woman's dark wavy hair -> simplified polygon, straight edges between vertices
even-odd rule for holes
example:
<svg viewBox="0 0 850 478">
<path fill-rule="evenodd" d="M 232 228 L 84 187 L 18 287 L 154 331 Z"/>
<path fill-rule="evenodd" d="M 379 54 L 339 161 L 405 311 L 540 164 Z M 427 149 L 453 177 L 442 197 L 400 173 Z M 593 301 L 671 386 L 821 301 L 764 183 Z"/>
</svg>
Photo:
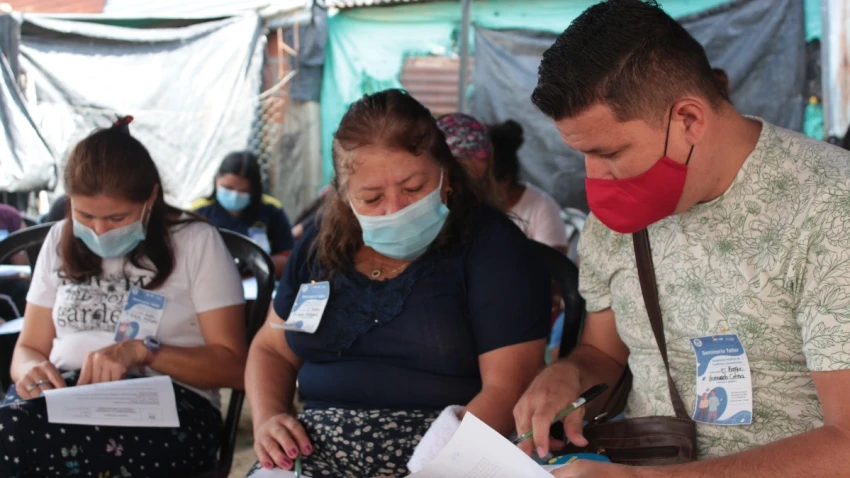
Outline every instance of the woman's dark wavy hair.
<svg viewBox="0 0 850 478">
<path fill-rule="evenodd" d="M 496 181 L 503 181 L 507 180 L 514 184 L 518 181 L 520 168 L 519 159 L 517 153 L 524 141 L 524 132 L 522 126 L 514 120 L 508 120 L 504 122 L 489 126 L 488 130 L 493 147 L 493 175 Z"/>
<path fill-rule="evenodd" d="M 158 192 L 148 213 L 145 239 L 124 258 L 137 268 L 154 272 L 154 278 L 144 287 L 153 290 L 163 285 L 175 268 L 174 248 L 170 231 L 171 226 L 194 221 L 180 219 L 182 211 L 165 203 L 161 179 L 156 166 L 147 149 L 130 134 L 127 120 L 122 120 L 112 127 L 98 130 L 79 142 L 71 152 L 65 171 L 65 187 L 69 197 L 79 196 L 92 197 L 101 195 L 119 198 L 136 203 L 143 203 L 149 200 L 154 189 L 158 185 Z M 68 206 L 60 244 L 60 254 L 64 276 L 74 282 L 83 283 L 102 273 L 102 258 L 89 250 L 82 241 L 73 235 L 72 208 Z"/>
<path fill-rule="evenodd" d="M 220 177 L 227 174 L 233 174 L 241 178 L 247 179 L 250 183 L 250 192 L 251 202 L 247 208 L 240 213 L 240 217 L 249 222 L 254 222 L 259 215 L 263 194 L 263 185 L 260 165 L 257 156 L 250 152 L 246 151 L 234 152 L 227 155 L 222 162 L 216 176 L 216 180 Z M 214 181 L 213 193 L 209 196 L 209 200 L 216 200 L 217 181 Z"/>
<path fill-rule="evenodd" d="M 320 213 L 321 218 L 318 237 L 313 246 L 319 264 L 324 272 L 330 275 L 351 270 L 354 266 L 354 255 L 362 243 L 362 231 L 347 199 L 348 176 L 356 168 L 355 159 L 357 149 L 370 145 L 378 145 L 387 149 L 405 151 L 418 156 L 423 155 L 439 163 L 452 190 L 447 202 L 450 213 L 441 233 L 430 247 L 429 252 L 446 250 L 455 246 L 468 237 L 474 225 L 475 212 L 481 208 L 482 201 L 464 168 L 453 156 L 435 119 L 427 108 L 403 90 L 391 89 L 366 96 L 352 104 L 344 116 L 334 137 L 333 146 L 334 187 L 325 200 Z"/>
</svg>

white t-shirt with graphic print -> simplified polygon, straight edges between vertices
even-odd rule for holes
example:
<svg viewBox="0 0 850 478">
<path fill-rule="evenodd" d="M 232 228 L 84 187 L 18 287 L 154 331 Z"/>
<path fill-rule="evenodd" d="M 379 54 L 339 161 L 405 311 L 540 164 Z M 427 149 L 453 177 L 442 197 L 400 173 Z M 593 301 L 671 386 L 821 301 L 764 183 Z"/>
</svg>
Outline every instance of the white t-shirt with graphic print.
<svg viewBox="0 0 850 478">
<path fill-rule="evenodd" d="M 649 226 L 649 231 L 672 377 L 690 414 L 696 403 L 695 355 L 688 338 L 725 333 L 737 334 L 748 353 L 753 385 L 753 423 L 747 426 L 720 426 L 697 423 L 699 458 L 725 456 L 823 426 L 823 414 L 810 373 L 850 369 L 850 152 L 764 122 L 758 142 L 730 187 L 721 197 Z M 580 289 L 590 312 L 613 308 L 619 335 L 630 350 L 629 364 L 635 378 L 625 414 L 630 417 L 674 415 L 663 365 L 642 299 L 631 236 L 614 233 L 591 215 L 580 238 Z"/>
<path fill-rule="evenodd" d="M 27 298 L 28 303 L 51 309 L 56 333 L 49 359 L 59 370 L 77 370 L 81 368 L 88 353 L 113 344 L 115 332 L 129 291 L 134 287 L 147 285 L 154 275 L 151 271 L 141 270 L 126 262 L 124 258 L 102 260 L 102 273 L 83 284 L 77 284 L 62 278 L 59 246 L 64 220 L 52 227 L 44 243 L 34 270 Z M 244 303 L 241 280 L 233 260 L 217 230 L 207 223 L 196 222 L 172 227 L 172 239 L 174 247 L 175 268 L 164 284 L 154 292 L 165 296 L 166 303 L 156 335 L 162 344 L 183 347 L 194 347 L 206 345 L 197 317 L 199 313 Z M 189 387 L 211 400 L 216 407 L 219 403 L 218 390 L 201 390 Z M 156 371 L 146 368 L 147 375 L 157 375 Z"/>
</svg>

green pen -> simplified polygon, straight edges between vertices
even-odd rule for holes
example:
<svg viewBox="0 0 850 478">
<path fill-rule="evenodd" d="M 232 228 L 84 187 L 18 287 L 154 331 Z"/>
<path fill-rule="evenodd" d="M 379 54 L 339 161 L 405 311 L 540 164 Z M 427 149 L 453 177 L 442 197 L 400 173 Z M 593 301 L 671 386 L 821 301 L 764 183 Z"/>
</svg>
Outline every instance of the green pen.
<svg viewBox="0 0 850 478">
<path fill-rule="evenodd" d="M 568 408 L 556 415 L 552 423 L 556 423 L 564 419 L 569 414 L 593 399 L 597 397 L 607 390 L 608 386 L 603 382 L 592 387 L 585 392 L 576 400 L 570 404 Z M 533 437 L 533 431 L 529 431 L 515 439 L 512 443 L 517 445 Z"/>
<path fill-rule="evenodd" d="M 294 470 L 295 478 L 300 478 L 302 474 L 302 463 L 301 456 L 300 454 L 296 457 L 295 461 Z"/>
</svg>

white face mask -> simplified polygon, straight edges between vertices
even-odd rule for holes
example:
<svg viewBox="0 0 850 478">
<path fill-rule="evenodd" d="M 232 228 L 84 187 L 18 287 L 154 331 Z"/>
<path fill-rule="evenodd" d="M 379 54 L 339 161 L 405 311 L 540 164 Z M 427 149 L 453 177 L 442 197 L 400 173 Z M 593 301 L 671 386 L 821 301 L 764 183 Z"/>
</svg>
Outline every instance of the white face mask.
<svg viewBox="0 0 850 478">
<path fill-rule="evenodd" d="M 146 237 L 145 213 L 147 209 L 146 203 L 139 219 L 131 224 L 109 231 L 99 236 L 93 229 L 86 226 L 73 219 L 73 230 L 74 236 L 82 240 L 89 250 L 104 258 L 112 258 L 123 257 L 137 247 Z"/>
<path fill-rule="evenodd" d="M 411 260 L 423 255 L 442 230 L 450 211 L 441 200 L 441 194 L 443 174 L 441 170 L 440 183 L 436 189 L 423 198 L 392 214 L 380 216 L 366 216 L 360 214 L 350 205 L 362 228 L 364 244 L 382 255 L 399 260 Z"/>
</svg>

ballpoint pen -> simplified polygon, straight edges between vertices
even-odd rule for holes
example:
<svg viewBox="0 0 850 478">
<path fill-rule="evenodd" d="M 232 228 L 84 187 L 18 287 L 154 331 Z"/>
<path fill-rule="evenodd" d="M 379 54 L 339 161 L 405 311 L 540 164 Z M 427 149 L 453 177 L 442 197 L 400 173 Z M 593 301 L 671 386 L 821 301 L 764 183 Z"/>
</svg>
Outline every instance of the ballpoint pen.
<svg viewBox="0 0 850 478">
<path fill-rule="evenodd" d="M 578 399 L 573 402 L 564 410 L 555 417 L 552 423 L 556 423 L 564 419 L 567 415 L 603 393 L 609 387 L 605 384 L 601 383 L 592 387 L 583 393 Z M 527 440 L 533 436 L 533 431 L 530 431 L 516 438 L 512 443 L 517 445 Z"/>
<path fill-rule="evenodd" d="M 301 455 L 299 454 L 296 458 L 295 460 L 294 471 L 295 478 L 301 478 L 302 470 L 302 464 Z"/>
</svg>

